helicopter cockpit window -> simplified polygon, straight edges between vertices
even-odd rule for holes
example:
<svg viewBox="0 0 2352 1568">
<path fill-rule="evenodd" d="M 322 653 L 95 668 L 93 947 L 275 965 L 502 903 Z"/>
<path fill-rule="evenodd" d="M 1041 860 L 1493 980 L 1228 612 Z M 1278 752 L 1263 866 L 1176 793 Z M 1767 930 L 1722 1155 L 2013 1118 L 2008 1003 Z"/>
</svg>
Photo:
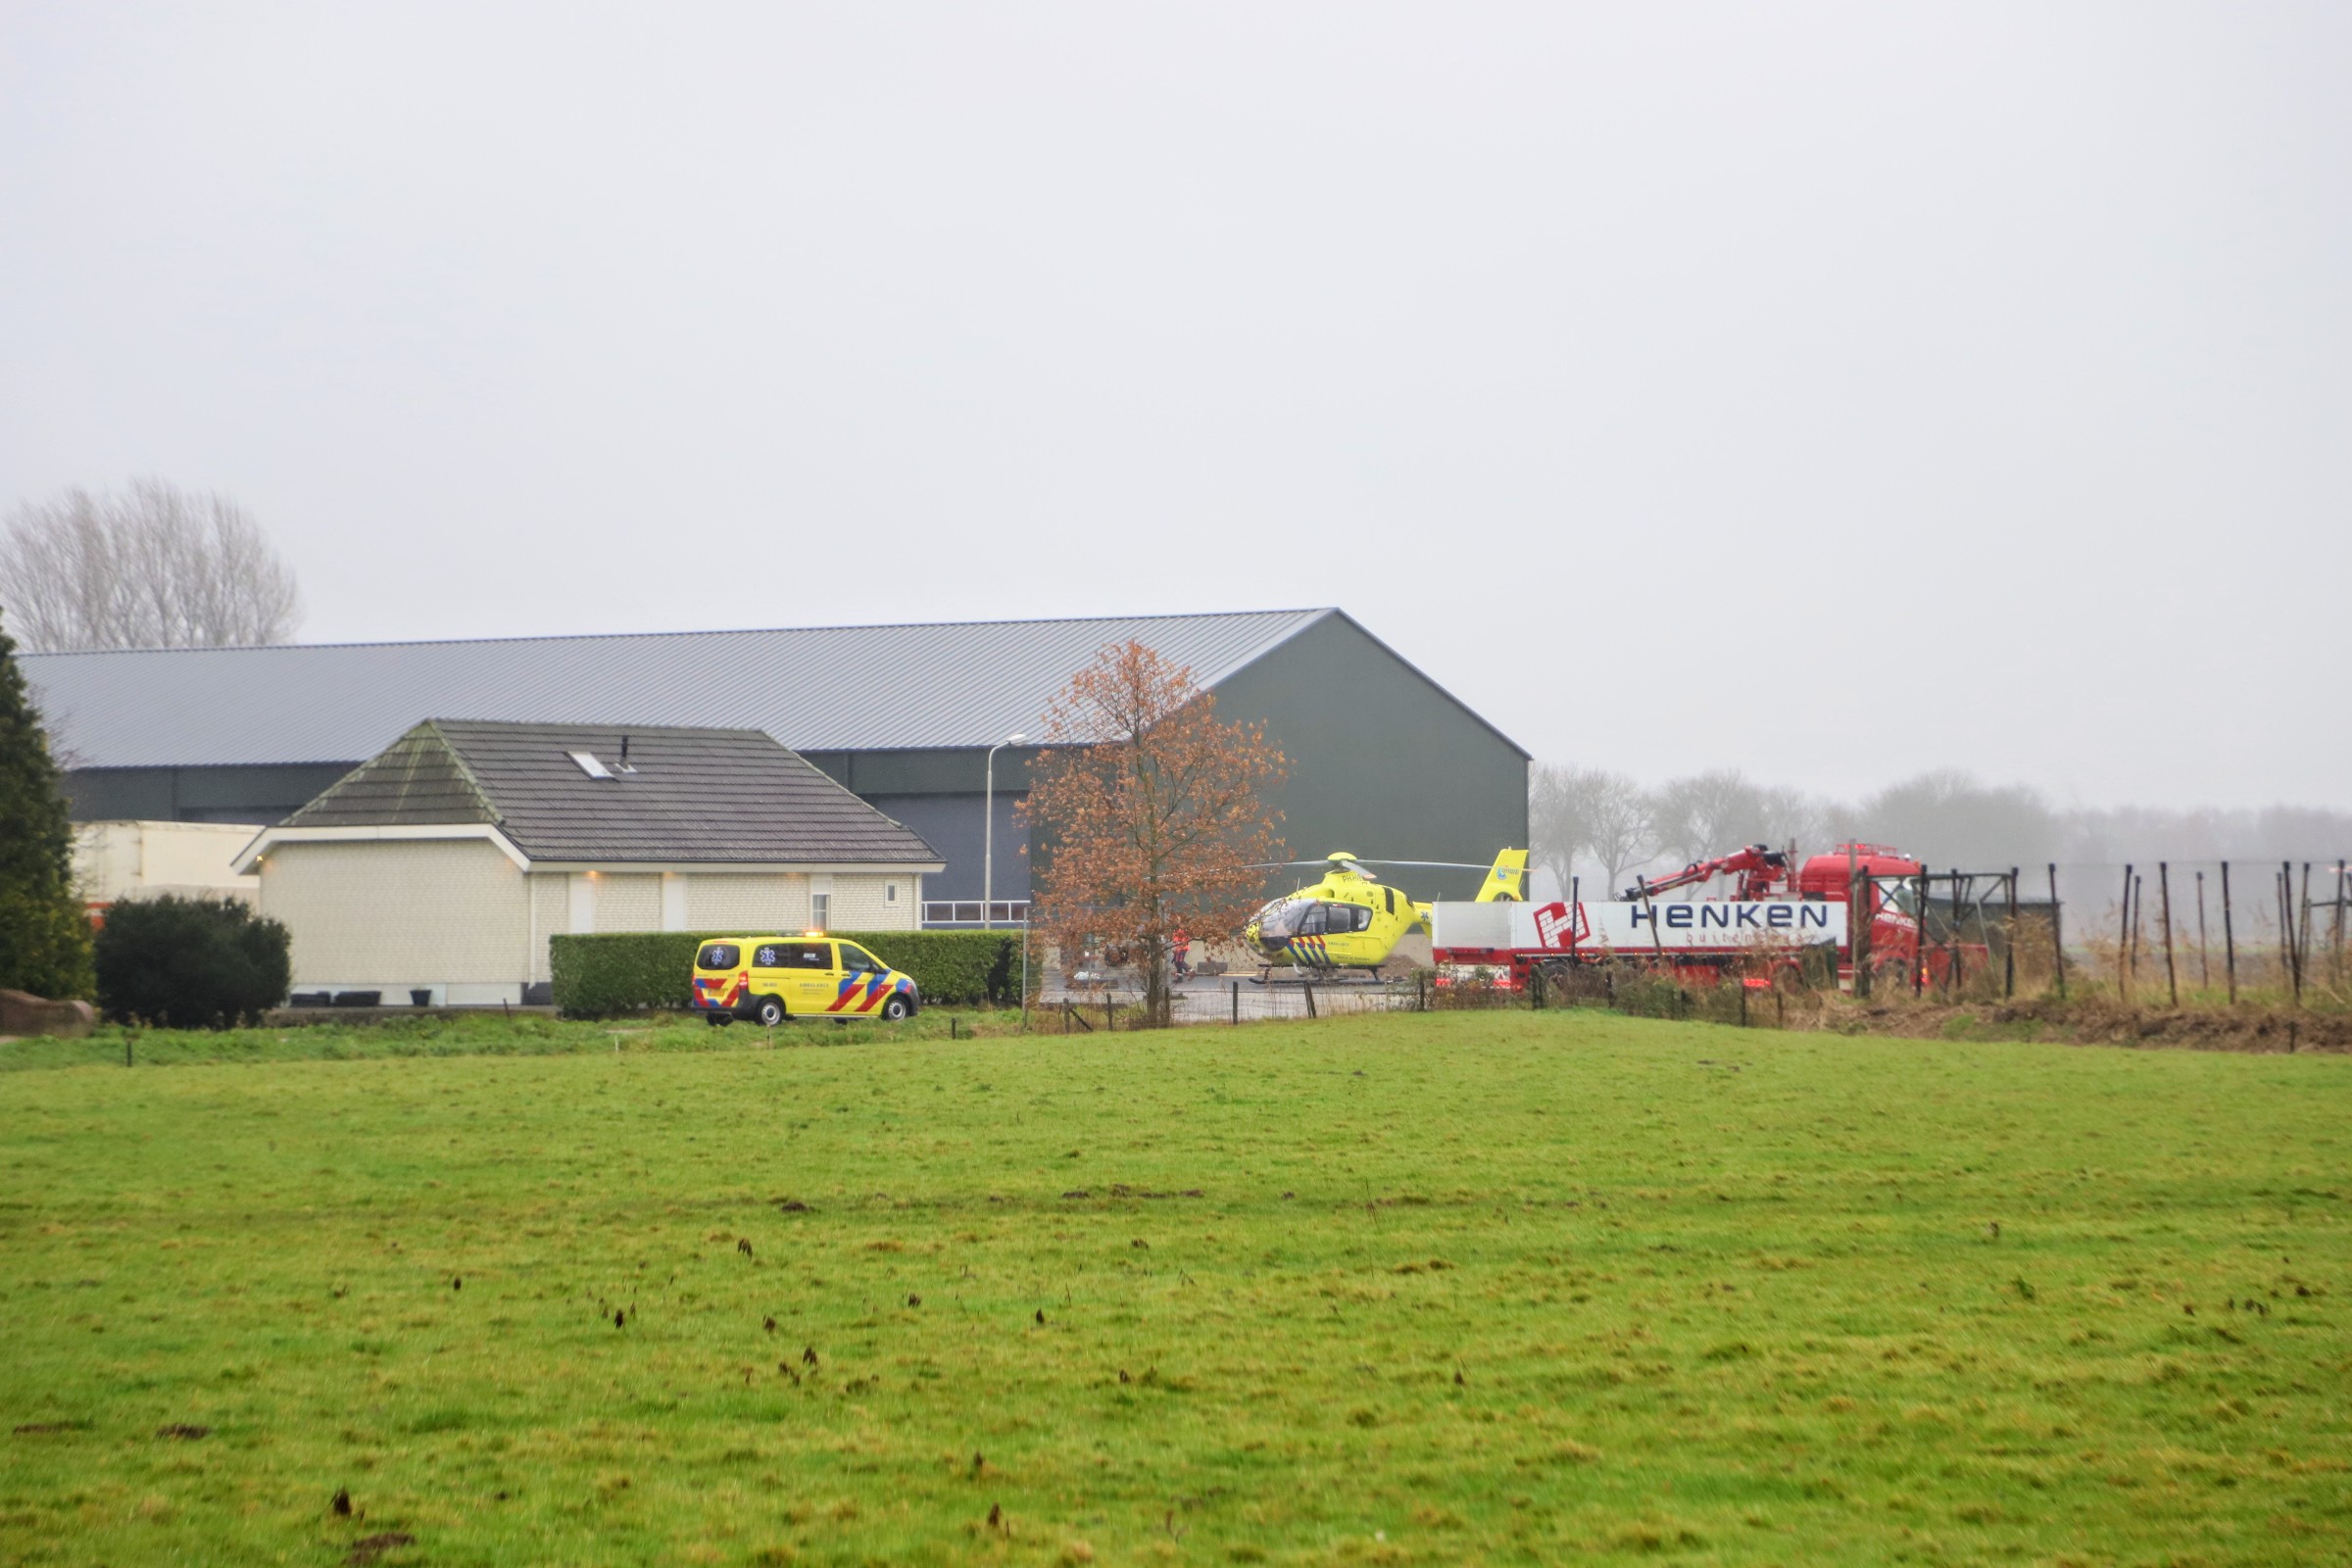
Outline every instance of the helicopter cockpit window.
<svg viewBox="0 0 2352 1568">
<path fill-rule="evenodd" d="M 1328 934 L 1346 934 L 1368 929 L 1372 912 L 1366 906 L 1328 902 L 1319 907 L 1322 918 L 1321 930 Z"/>
<path fill-rule="evenodd" d="M 1301 933 L 1303 919 L 1318 908 L 1311 901 L 1290 899 L 1273 901 L 1261 910 L 1257 918 L 1260 941 L 1270 943 L 1280 943 Z"/>
</svg>

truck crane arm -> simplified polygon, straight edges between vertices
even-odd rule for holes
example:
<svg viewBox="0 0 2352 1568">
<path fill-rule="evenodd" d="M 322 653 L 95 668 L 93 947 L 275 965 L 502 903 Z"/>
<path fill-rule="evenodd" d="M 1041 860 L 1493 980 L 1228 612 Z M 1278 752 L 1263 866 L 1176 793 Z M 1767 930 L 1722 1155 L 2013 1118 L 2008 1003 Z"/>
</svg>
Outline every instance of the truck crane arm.
<svg viewBox="0 0 2352 1568">
<path fill-rule="evenodd" d="M 1623 897 L 1628 902 L 1645 901 L 1656 895 L 1725 874 L 1738 878 L 1738 897 L 1745 901 L 1767 897 L 1775 885 L 1788 879 L 1787 854 L 1762 844 L 1748 846 L 1727 856 L 1694 862 L 1653 882 L 1637 876 L 1635 885 L 1624 892 Z"/>
</svg>

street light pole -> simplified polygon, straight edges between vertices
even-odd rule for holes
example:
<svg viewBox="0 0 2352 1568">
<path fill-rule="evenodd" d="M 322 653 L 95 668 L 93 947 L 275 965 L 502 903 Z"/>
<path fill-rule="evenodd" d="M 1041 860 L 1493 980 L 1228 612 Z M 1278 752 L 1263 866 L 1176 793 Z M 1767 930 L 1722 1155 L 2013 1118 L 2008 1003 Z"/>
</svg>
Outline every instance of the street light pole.
<svg viewBox="0 0 2352 1568">
<path fill-rule="evenodd" d="M 1026 734 L 1016 732 L 988 750 L 986 760 L 986 784 L 984 818 L 983 929 L 993 928 L 993 764 L 996 752 L 1006 746 L 1023 742 Z"/>
</svg>

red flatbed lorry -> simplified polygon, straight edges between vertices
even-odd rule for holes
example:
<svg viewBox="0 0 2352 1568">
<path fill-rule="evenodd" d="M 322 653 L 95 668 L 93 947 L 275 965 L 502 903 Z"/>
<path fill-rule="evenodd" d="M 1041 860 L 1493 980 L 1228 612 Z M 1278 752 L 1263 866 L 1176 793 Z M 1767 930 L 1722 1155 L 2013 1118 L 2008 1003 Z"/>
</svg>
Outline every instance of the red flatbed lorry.
<svg viewBox="0 0 2352 1568">
<path fill-rule="evenodd" d="M 1791 873 L 1788 854 L 1756 844 L 1653 881 L 1639 880 L 1617 901 L 1536 904 L 1436 904 L 1432 908 L 1433 956 L 1440 983 L 1484 983 L 1506 989 L 1523 987 L 1537 966 L 1620 962 L 1669 974 L 1687 983 L 1712 984 L 1734 975 L 1752 985 L 1770 985 L 1777 973 L 1802 971 L 1809 953 L 1832 949 L 1840 985 L 1850 986 L 1854 974 L 1853 906 L 1858 889 L 1866 902 L 1863 957 L 1872 974 L 1909 983 L 1921 954 L 1916 885 L 1923 863 L 1886 846 L 1851 843 L 1807 859 Z M 1721 879 L 1729 880 L 1733 897 L 1662 901 L 1657 896 Z M 1949 961 L 1944 950 L 1930 949 L 1925 961 L 1931 971 Z"/>
</svg>

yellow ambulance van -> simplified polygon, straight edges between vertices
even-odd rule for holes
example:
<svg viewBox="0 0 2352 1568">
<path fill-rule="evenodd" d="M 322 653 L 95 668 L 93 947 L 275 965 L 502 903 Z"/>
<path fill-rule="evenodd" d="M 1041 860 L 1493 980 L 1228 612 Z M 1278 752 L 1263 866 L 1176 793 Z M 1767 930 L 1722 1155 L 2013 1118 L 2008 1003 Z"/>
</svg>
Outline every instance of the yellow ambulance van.
<svg viewBox="0 0 2352 1568">
<path fill-rule="evenodd" d="M 840 1023 L 858 1016 L 898 1021 L 911 1016 L 919 1009 L 919 992 L 912 978 L 884 964 L 855 942 L 821 935 L 718 937 L 708 939 L 698 948 L 692 979 L 693 1006 L 714 1027 L 741 1017 L 771 1026 L 796 1018 L 829 1017 Z"/>
</svg>

